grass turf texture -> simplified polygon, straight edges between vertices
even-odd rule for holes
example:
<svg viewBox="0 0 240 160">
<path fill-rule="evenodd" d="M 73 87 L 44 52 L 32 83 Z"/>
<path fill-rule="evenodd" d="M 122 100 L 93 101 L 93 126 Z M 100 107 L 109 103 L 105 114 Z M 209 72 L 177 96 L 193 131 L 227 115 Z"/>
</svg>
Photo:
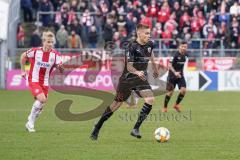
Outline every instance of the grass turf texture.
<svg viewBox="0 0 240 160">
<path fill-rule="evenodd" d="M 129 133 L 135 122 L 137 114 L 140 110 L 142 103 L 140 103 L 138 109 L 128 109 L 124 106 L 113 115 L 105 124 L 102 130 L 98 141 L 90 141 L 89 136 L 96 119 L 83 122 L 69 122 L 63 121 L 57 118 L 54 112 L 55 105 L 61 100 L 67 98 L 73 99 L 74 101 L 71 111 L 75 113 L 83 112 L 94 108 L 101 101 L 91 98 L 65 95 L 54 92 L 50 92 L 49 99 L 43 113 L 37 121 L 36 126 L 37 132 L 32 134 L 26 132 L 24 126 L 33 101 L 29 91 L 0 91 L 1 98 L 0 107 L 0 159 L 5 160 L 30 160 L 34 159 L 38 160 L 51 159 L 63 160 L 96 159 L 129 159 L 158 159 L 171 160 L 175 159 L 194 160 L 223 160 L 238 159 L 240 156 L 239 147 L 240 149 L 240 122 L 239 118 L 240 110 L 239 92 L 188 92 L 183 102 L 184 110 L 180 118 L 175 118 L 179 115 L 173 110 L 171 106 L 175 102 L 177 94 L 174 95 L 170 102 L 168 117 L 159 117 L 159 111 L 162 106 L 164 96 L 157 97 L 152 112 L 157 118 L 148 119 L 143 125 L 141 129 L 142 139 L 137 139 L 130 136 Z M 170 130 L 171 136 L 170 141 L 166 143 L 159 143 L 153 140 L 153 131 L 160 126 L 164 126 Z"/>
</svg>

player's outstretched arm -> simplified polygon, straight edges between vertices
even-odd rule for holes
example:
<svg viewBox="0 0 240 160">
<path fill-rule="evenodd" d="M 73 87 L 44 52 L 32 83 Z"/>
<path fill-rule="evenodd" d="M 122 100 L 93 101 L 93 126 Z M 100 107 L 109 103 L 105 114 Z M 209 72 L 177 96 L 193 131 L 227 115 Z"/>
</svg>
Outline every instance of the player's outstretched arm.
<svg viewBox="0 0 240 160">
<path fill-rule="evenodd" d="M 21 74 L 22 78 L 26 79 L 26 75 L 27 75 L 25 70 L 25 66 L 26 62 L 28 59 L 26 52 L 25 52 L 21 54 L 20 60 L 21 70 Z"/>
<path fill-rule="evenodd" d="M 146 78 L 143 71 L 139 71 L 133 67 L 133 62 L 127 62 L 127 69 L 129 72 L 138 76 L 143 80 L 146 80 Z"/>
</svg>

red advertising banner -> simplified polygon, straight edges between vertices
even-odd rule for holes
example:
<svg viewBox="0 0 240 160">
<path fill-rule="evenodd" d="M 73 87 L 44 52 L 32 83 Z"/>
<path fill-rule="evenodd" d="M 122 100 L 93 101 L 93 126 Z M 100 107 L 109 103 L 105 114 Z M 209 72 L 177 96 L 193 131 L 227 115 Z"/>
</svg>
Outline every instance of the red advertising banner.
<svg viewBox="0 0 240 160">
<path fill-rule="evenodd" d="M 229 70 L 234 67 L 234 66 L 236 62 L 236 57 L 206 57 L 202 59 L 203 69 L 203 70 L 208 71 L 220 71 Z"/>
</svg>

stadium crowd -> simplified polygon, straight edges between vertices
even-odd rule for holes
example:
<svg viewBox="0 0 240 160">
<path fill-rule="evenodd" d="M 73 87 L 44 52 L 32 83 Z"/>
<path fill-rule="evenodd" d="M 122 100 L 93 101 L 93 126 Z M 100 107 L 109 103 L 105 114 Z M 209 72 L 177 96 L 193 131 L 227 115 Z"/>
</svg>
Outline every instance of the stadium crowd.
<svg viewBox="0 0 240 160">
<path fill-rule="evenodd" d="M 135 33 L 134 28 L 138 22 L 147 24 L 151 27 L 153 39 L 166 39 L 163 44 L 162 48 L 172 48 L 176 47 L 176 41 L 169 41 L 168 39 L 183 39 L 187 40 L 194 39 L 206 39 L 203 44 L 203 48 L 240 48 L 240 0 L 126 0 L 63 0 L 21 0 L 21 5 L 23 16 L 23 21 L 18 28 L 17 38 L 19 47 L 23 47 L 25 35 L 23 25 L 23 23 L 32 22 L 37 22 L 37 11 L 48 12 L 54 12 L 54 14 L 45 14 L 40 16 L 40 28 L 51 28 L 56 33 L 57 47 L 62 48 L 94 48 L 103 46 L 104 42 L 114 41 L 117 45 L 126 40 L 135 39 Z M 35 47 L 41 45 L 40 30 L 35 30 L 31 36 L 30 47 Z M 200 48 L 199 42 L 192 42 L 190 48 Z M 223 40 L 223 47 L 216 39 Z"/>
</svg>

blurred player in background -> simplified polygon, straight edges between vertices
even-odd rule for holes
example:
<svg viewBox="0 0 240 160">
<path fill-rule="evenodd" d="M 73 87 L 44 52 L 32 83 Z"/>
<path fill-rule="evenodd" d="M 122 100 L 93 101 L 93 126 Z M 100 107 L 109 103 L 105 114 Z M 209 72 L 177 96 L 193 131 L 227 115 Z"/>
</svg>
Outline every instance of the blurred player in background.
<svg viewBox="0 0 240 160">
<path fill-rule="evenodd" d="M 188 46 L 186 41 L 185 41 L 180 42 L 180 43 L 178 51 L 176 52 L 170 64 L 169 69 L 169 73 L 167 79 L 167 89 L 166 87 L 167 92 L 164 102 L 164 107 L 162 108 L 162 112 L 167 112 L 168 103 L 174 91 L 176 85 L 178 85 L 180 92 L 175 103 L 174 108 L 176 111 L 180 112 L 180 103 L 184 97 L 186 92 L 186 82 L 184 76 L 183 69 L 184 71 L 184 65 L 187 60 L 187 53 L 186 53 Z"/>
<path fill-rule="evenodd" d="M 47 101 L 48 97 L 49 79 L 50 75 L 54 68 L 55 66 L 62 74 L 63 70 L 62 63 L 59 52 L 53 49 L 55 42 L 55 37 L 53 33 L 49 31 L 45 31 L 47 32 L 43 32 L 42 41 L 43 39 L 43 47 L 35 48 L 33 48 L 23 53 L 22 54 L 20 59 L 21 69 L 21 76 L 25 79 L 27 78 L 31 92 L 35 99 L 35 102 L 34 102 L 26 124 L 26 129 L 30 132 L 35 132 L 34 123 L 35 125 L 36 118 L 40 115 L 44 105 Z M 24 67 L 27 60 L 28 61 L 30 62 L 30 69 L 28 77 Z"/>
</svg>

